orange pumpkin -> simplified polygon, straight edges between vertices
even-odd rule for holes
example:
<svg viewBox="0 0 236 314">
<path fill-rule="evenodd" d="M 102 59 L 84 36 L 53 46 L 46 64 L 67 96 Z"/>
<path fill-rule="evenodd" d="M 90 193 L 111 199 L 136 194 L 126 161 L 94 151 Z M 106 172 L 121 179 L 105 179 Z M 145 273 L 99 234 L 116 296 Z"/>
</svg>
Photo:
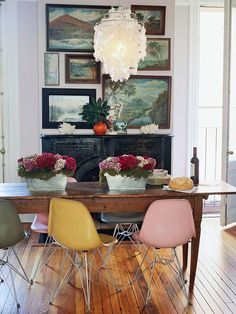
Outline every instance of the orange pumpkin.
<svg viewBox="0 0 236 314">
<path fill-rule="evenodd" d="M 105 134 L 107 130 L 107 126 L 106 123 L 102 122 L 98 122 L 94 124 L 93 129 L 94 133 L 97 135 L 103 135 Z"/>
</svg>

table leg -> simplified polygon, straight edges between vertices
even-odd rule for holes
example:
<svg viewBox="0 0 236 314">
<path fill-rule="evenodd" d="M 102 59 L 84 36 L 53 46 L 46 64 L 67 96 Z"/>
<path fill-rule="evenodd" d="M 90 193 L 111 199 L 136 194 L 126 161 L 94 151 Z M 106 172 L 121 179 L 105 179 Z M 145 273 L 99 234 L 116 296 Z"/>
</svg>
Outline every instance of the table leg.
<svg viewBox="0 0 236 314">
<path fill-rule="evenodd" d="M 188 242 L 182 246 L 183 262 L 183 272 L 185 272 L 187 268 L 188 260 Z"/>
<path fill-rule="evenodd" d="M 199 196 L 195 196 L 194 201 L 193 213 L 195 225 L 196 233 L 196 237 L 192 238 L 191 245 L 191 257 L 190 274 L 189 291 L 191 292 L 193 291 L 195 278 L 197 266 L 198 256 L 199 247 L 201 231 L 202 210 L 203 197 Z"/>
</svg>

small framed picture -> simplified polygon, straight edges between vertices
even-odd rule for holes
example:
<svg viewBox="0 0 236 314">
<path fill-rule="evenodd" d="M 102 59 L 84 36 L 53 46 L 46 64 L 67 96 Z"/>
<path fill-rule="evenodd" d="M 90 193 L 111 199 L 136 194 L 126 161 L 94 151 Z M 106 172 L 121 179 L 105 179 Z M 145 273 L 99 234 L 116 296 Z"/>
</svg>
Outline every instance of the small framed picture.
<svg viewBox="0 0 236 314">
<path fill-rule="evenodd" d="M 54 129 L 58 128 L 60 123 L 65 122 L 71 123 L 77 127 L 75 128 L 89 128 L 91 127 L 87 122 L 82 120 L 82 116 L 80 114 L 82 111 L 83 107 L 86 103 L 91 102 L 92 97 L 96 99 L 96 89 L 75 89 L 53 88 L 42 88 L 42 127 L 45 128 Z"/>
<path fill-rule="evenodd" d="M 45 86 L 58 86 L 59 84 L 59 54 L 57 53 L 44 53 L 44 82 Z"/>
<path fill-rule="evenodd" d="M 146 29 L 146 34 L 149 35 L 164 35 L 165 33 L 165 19 L 166 7 L 164 6 L 156 6 L 136 5 L 132 5 L 131 8 L 132 12 L 136 14 L 139 21 L 144 23 L 144 25 Z"/>
<path fill-rule="evenodd" d="M 67 55 L 69 54 L 65 55 L 65 83 L 100 83 L 100 80 L 101 66 L 100 62 L 96 62 L 94 57 L 91 55 Z"/>
<path fill-rule="evenodd" d="M 139 62 L 138 66 L 138 70 L 170 70 L 170 38 L 147 38 L 147 48 L 146 50 L 147 54 L 145 58 Z"/>
</svg>

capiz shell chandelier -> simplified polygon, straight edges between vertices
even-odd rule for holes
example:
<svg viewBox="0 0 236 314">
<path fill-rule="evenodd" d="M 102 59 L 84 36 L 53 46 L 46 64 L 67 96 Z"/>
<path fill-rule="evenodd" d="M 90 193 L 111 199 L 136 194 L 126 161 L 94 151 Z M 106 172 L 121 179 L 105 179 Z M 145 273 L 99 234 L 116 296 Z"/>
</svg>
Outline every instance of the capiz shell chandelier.
<svg viewBox="0 0 236 314">
<path fill-rule="evenodd" d="M 97 61 L 101 61 L 103 64 L 103 68 L 105 73 L 111 76 L 112 81 L 120 81 L 127 80 L 131 74 L 136 74 L 139 61 L 146 56 L 146 42 L 145 29 L 142 23 L 138 22 L 136 15 L 128 8 L 121 7 L 111 8 L 108 13 L 104 15 L 100 22 L 95 25 L 94 46 L 94 56 Z"/>
</svg>

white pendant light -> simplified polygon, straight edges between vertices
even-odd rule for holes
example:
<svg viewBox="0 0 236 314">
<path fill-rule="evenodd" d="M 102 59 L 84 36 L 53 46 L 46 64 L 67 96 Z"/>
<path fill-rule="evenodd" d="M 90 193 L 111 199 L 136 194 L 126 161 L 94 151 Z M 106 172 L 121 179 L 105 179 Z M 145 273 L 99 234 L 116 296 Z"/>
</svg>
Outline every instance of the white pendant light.
<svg viewBox="0 0 236 314">
<path fill-rule="evenodd" d="M 138 22 L 136 15 L 128 8 L 120 7 L 115 8 L 111 8 L 107 14 L 102 19 L 99 23 L 95 25 L 94 46 L 94 56 L 97 61 L 102 61 L 105 73 L 110 75 L 113 81 L 120 81 L 127 80 L 131 74 L 136 74 L 139 61 L 146 56 L 146 42 L 145 29 L 142 23 Z"/>
</svg>

